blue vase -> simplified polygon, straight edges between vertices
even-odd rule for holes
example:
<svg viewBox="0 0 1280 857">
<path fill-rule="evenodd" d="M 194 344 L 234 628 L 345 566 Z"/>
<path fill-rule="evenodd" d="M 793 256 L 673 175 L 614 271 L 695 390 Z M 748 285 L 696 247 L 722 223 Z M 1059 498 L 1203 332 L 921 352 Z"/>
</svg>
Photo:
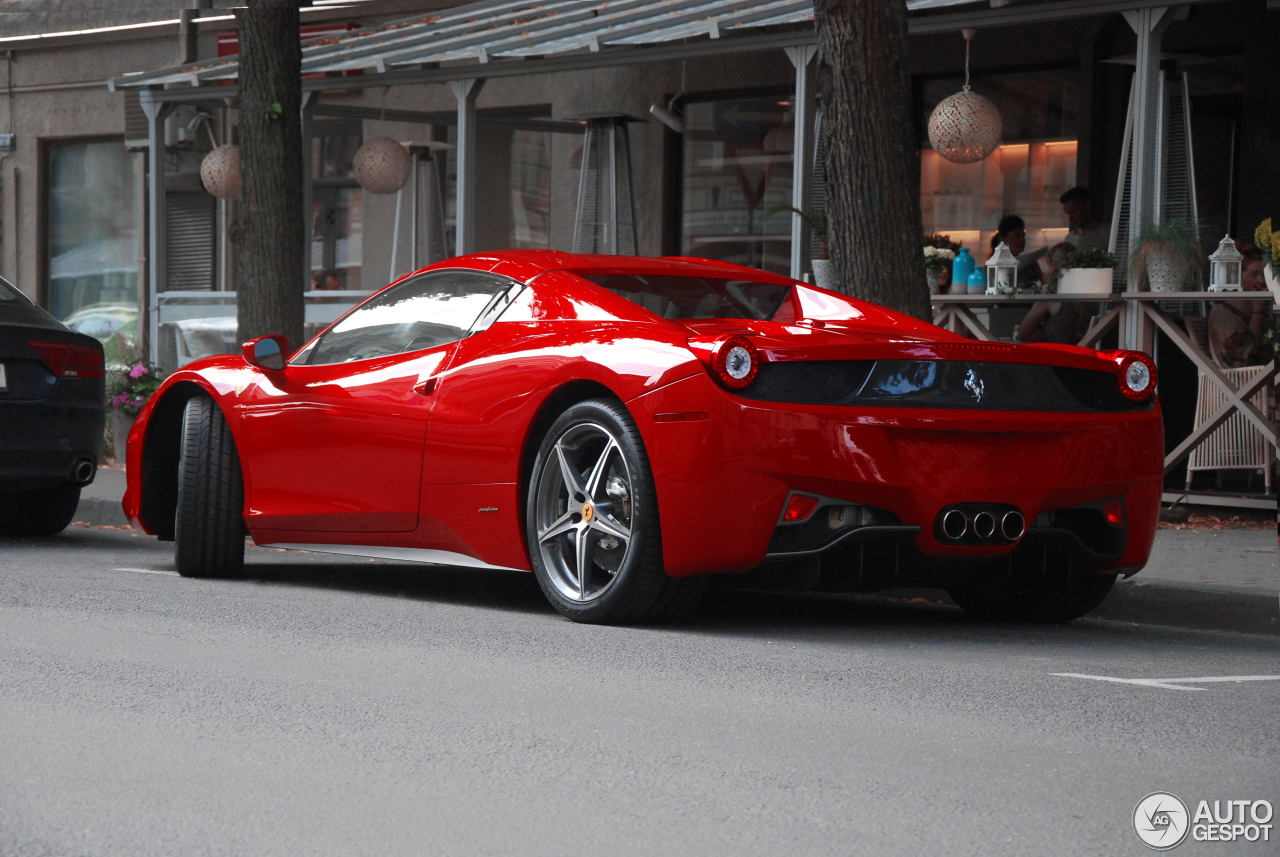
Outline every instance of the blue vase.
<svg viewBox="0 0 1280 857">
<path fill-rule="evenodd" d="M 968 248 L 961 248 L 953 260 L 951 283 L 958 285 L 966 285 L 970 274 L 975 270 L 975 262 L 973 258 L 970 254 Z"/>
<path fill-rule="evenodd" d="M 967 290 L 969 294 L 980 294 L 985 293 L 987 286 L 987 279 L 984 270 L 980 268 L 975 268 L 969 275 L 967 279 Z"/>
</svg>

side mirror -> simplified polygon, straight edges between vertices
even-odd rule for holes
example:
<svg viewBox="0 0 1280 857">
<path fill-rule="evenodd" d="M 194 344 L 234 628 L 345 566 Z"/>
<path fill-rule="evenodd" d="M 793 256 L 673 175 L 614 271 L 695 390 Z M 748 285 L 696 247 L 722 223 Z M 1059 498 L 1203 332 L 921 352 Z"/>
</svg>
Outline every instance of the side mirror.
<svg viewBox="0 0 1280 857">
<path fill-rule="evenodd" d="M 242 345 L 242 356 L 251 365 L 271 371 L 283 371 L 286 365 L 286 356 L 289 352 L 289 346 L 287 338 L 282 335 L 267 335 L 248 341 Z"/>
</svg>

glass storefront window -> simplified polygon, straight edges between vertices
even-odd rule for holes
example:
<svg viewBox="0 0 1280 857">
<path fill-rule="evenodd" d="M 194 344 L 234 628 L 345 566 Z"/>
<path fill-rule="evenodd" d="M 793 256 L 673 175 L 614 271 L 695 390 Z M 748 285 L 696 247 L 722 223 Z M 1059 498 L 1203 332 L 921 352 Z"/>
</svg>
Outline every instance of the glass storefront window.
<svg viewBox="0 0 1280 857">
<path fill-rule="evenodd" d="M 478 162 L 476 195 L 478 219 L 476 240 L 478 250 L 515 249 L 546 249 L 550 247 L 551 191 L 551 136 L 550 132 L 520 129 L 509 130 L 489 126 L 480 128 L 477 141 Z M 446 246 L 451 256 L 456 245 L 456 192 L 457 164 L 456 149 L 445 151 L 444 203 Z M 448 126 L 446 138 L 451 145 L 457 142 L 457 126 Z M 521 118 L 546 118 L 536 111 L 520 112 Z"/>
<path fill-rule="evenodd" d="M 545 249 L 550 247 L 551 180 L 550 152 L 551 148 L 550 132 L 516 130 L 512 132 L 511 157 L 511 196 L 512 214 L 510 247 L 521 249 Z"/>
<path fill-rule="evenodd" d="M 134 157 L 125 150 L 121 140 L 49 144 L 47 152 L 48 235 L 46 269 L 49 273 L 48 303 L 50 312 L 73 328 L 106 341 L 118 332 L 130 339 L 135 336 L 138 308 L 137 210 L 134 189 Z"/>
<path fill-rule="evenodd" d="M 780 214 L 770 217 L 770 210 L 791 204 L 794 124 L 790 98 L 775 96 L 687 102 L 684 106 L 686 130 L 684 137 L 682 198 L 682 254 L 712 258 L 786 274 L 789 270 L 791 217 Z"/>
<path fill-rule="evenodd" d="M 1015 213 L 1025 219 L 1029 252 L 1063 241 L 1069 230 L 1057 198 L 1077 183 L 1078 106 L 1080 102 L 1079 71 L 1070 68 L 973 77 L 973 90 L 990 99 L 1000 111 L 1004 127 L 1003 144 L 991 155 L 976 164 L 958 165 L 941 158 L 923 141 L 921 157 L 921 204 L 925 233 L 944 233 L 967 248 L 981 261 L 989 255 L 990 241 L 1001 218 Z M 941 100 L 960 90 L 963 78 L 925 80 L 921 128 L 927 128 L 928 116 Z"/>
<path fill-rule="evenodd" d="M 312 142 L 312 239 L 310 261 L 313 289 L 337 288 L 359 291 L 362 287 L 363 193 L 353 176 L 352 161 L 363 140 L 361 133 L 348 133 L 346 128 L 335 128 L 328 132 L 318 130 Z"/>
</svg>

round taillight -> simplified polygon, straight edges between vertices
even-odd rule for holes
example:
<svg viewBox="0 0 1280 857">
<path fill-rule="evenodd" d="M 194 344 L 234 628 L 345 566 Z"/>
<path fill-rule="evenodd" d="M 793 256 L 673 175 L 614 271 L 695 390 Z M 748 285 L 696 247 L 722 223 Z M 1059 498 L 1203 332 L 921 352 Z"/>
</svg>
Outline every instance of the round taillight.
<svg viewBox="0 0 1280 857">
<path fill-rule="evenodd" d="M 1120 351 L 1114 358 L 1118 368 L 1118 382 L 1122 394 L 1132 401 L 1142 401 L 1152 396 L 1157 383 L 1157 371 L 1153 361 L 1146 353 L 1134 351 Z"/>
<path fill-rule="evenodd" d="M 715 348 L 712 360 L 712 367 L 717 380 L 727 388 L 735 390 L 744 389 L 753 382 L 758 372 L 759 354 L 753 343 L 741 336 L 731 336 L 721 341 Z"/>
</svg>

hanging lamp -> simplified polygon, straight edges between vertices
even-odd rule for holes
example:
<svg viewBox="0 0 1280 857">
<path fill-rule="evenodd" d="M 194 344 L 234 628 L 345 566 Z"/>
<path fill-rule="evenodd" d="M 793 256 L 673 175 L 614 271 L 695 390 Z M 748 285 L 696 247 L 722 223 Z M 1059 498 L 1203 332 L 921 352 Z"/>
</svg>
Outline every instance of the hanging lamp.
<svg viewBox="0 0 1280 857">
<path fill-rule="evenodd" d="M 401 143 L 384 136 L 379 136 L 362 144 L 353 156 L 353 175 L 362 188 L 376 194 L 388 194 L 397 192 L 408 182 L 412 165 L 409 153 Z"/>
<path fill-rule="evenodd" d="M 231 144 L 224 144 L 207 153 L 201 162 L 200 174 L 203 185 L 208 192 L 219 199 L 238 199 L 240 188 L 240 167 L 238 146 Z"/>
<path fill-rule="evenodd" d="M 931 145 L 943 159 L 959 164 L 968 164 L 981 161 L 994 151 L 1002 136 L 1002 121 L 999 111 L 991 101 L 971 90 L 969 80 L 969 51 L 971 41 L 976 32 L 973 28 L 964 28 L 962 32 L 966 41 L 965 82 L 962 91 L 942 100 L 931 114 L 928 125 L 928 133 Z"/>
</svg>

